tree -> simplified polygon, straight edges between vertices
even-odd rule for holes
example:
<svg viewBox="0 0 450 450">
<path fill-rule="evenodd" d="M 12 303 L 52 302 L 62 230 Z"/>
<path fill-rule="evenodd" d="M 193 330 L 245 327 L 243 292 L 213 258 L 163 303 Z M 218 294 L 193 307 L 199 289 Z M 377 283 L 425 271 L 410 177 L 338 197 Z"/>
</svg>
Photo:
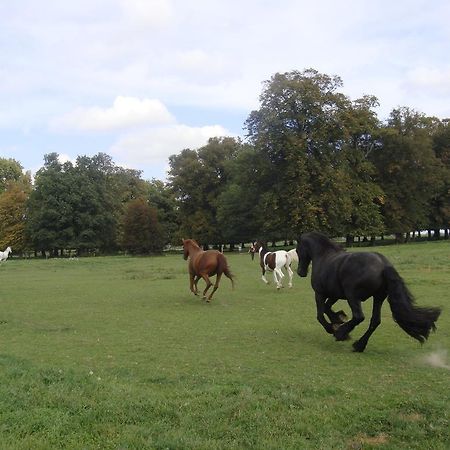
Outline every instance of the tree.
<svg viewBox="0 0 450 450">
<path fill-rule="evenodd" d="M 110 157 L 101 153 L 92 157 L 82 156 L 78 157 L 75 165 L 69 162 L 63 164 L 59 162 L 57 152 L 44 156 L 44 167 L 37 172 L 34 189 L 30 196 L 28 207 L 28 232 L 34 248 L 41 251 L 49 250 L 56 255 L 61 249 L 76 249 L 80 254 L 89 250 L 109 251 L 116 248 L 116 235 L 120 198 L 113 189 L 114 185 L 113 180 L 115 167 Z"/>
<path fill-rule="evenodd" d="M 13 159 L 0 158 L 0 194 L 6 190 L 8 183 L 15 181 L 20 181 L 24 176 L 22 172 L 22 167 L 19 162 Z"/>
<path fill-rule="evenodd" d="M 378 105 L 378 100 L 372 96 L 365 96 L 348 105 L 341 113 L 341 120 L 345 134 L 342 147 L 343 171 L 345 171 L 346 191 L 350 204 L 350 213 L 347 220 L 343 222 L 342 234 L 347 237 L 347 244 L 351 244 L 354 236 L 373 236 L 384 233 L 384 226 L 381 207 L 384 201 L 384 193 L 376 181 L 376 168 L 370 160 L 370 154 L 379 145 L 380 123 L 373 109 Z"/>
<path fill-rule="evenodd" d="M 28 218 L 27 227 L 27 233 L 33 248 L 42 252 L 49 250 L 55 255 L 59 249 L 70 248 L 73 237 L 72 219 L 73 215 L 73 209 L 69 198 L 74 187 L 64 175 L 73 168 L 69 161 L 63 165 L 59 162 L 57 153 L 52 153 L 44 156 L 44 166 L 36 173 L 34 190 L 30 194 L 27 211 Z"/>
<path fill-rule="evenodd" d="M 232 138 L 211 138 L 205 146 L 197 150 L 184 149 L 179 155 L 172 155 L 169 159 L 169 185 L 173 190 L 179 206 L 179 216 L 181 225 L 180 233 L 186 237 L 192 237 L 205 244 L 211 243 L 216 244 L 223 242 L 223 237 L 217 223 L 217 216 L 218 198 L 226 186 L 229 179 L 229 174 L 226 169 L 228 161 L 234 158 L 240 147 L 240 142 Z"/>
<path fill-rule="evenodd" d="M 164 237 L 164 243 L 166 244 L 170 243 L 179 245 L 180 239 L 178 232 L 180 225 L 178 214 L 176 199 L 173 191 L 170 185 L 159 180 L 153 179 L 153 180 L 146 182 L 147 194 L 149 204 L 156 208 L 158 216 L 158 219 L 162 229 Z"/>
<path fill-rule="evenodd" d="M 441 188 L 436 189 L 436 194 L 431 200 L 429 222 L 431 228 L 435 230 L 435 236 L 439 237 L 440 229 L 445 229 L 445 237 L 449 238 L 450 218 L 450 118 L 439 123 L 435 131 L 432 136 L 432 142 L 434 154 L 442 164 L 442 181 Z"/>
<path fill-rule="evenodd" d="M 218 198 L 217 205 L 217 223 L 222 233 L 225 242 L 234 243 L 240 242 L 242 243 L 254 240 L 265 233 L 264 227 L 268 222 L 268 218 L 260 214 L 261 190 L 261 174 L 265 171 L 264 167 L 267 163 L 255 149 L 252 145 L 244 144 L 234 158 L 228 161 L 226 170 L 229 174 L 229 180 Z"/>
<path fill-rule="evenodd" d="M 123 240 L 122 244 L 125 249 L 134 254 L 140 254 L 161 252 L 164 245 L 163 233 L 157 218 L 157 212 L 155 208 L 150 207 L 146 201 L 142 198 L 138 198 L 130 201 L 127 205 L 124 220 L 124 227 Z"/>
<path fill-rule="evenodd" d="M 393 110 L 386 125 L 381 131 L 381 144 L 372 154 L 373 161 L 377 168 L 377 175 L 378 181 L 385 194 L 385 200 L 383 206 L 383 213 L 387 231 L 396 235 L 398 240 L 403 240 L 404 234 L 414 230 L 428 228 L 432 200 L 442 187 L 442 162 L 438 159 L 433 151 L 430 127 L 430 119 L 408 108 L 399 108 Z"/>
<path fill-rule="evenodd" d="M 15 252 L 21 252 L 26 249 L 27 243 L 25 231 L 26 209 L 26 205 L 31 189 L 31 182 L 30 178 L 24 178 L 20 181 L 14 182 L 9 182 L 7 190 L 0 194 L 0 216 L 2 220 L 0 222 L 0 248 L 3 249 L 8 246 L 12 247 Z"/>
<path fill-rule="evenodd" d="M 117 248 L 116 236 L 119 213 L 120 197 L 115 195 L 114 186 L 114 180 L 115 166 L 110 156 L 100 153 L 92 157 L 79 156 L 76 161 L 76 165 L 73 170 L 74 186 L 77 186 L 77 192 L 73 199 L 73 223 L 75 239 L 75 248 L 80 252 L 91 250 L 112 251 Z"/>
<path fill-rule="evenodd" d="M 301 72 L 297 71 L 275 75 L 265 83 L 263 92 L 260 97 L 261 108 L 251 113 L 246 123 L 249 138 L 263 158 L 267 158 L 271 168 L 261 178 L 261 214 L 272 219 L 272 234 L 277 229 L 295 236 L 306 230 L 319 230 L 334 234 L 374 231 L 368 224 L 373 217 L 379 216 L 379 206 L 372 201 L 378 194 L 370 177 L 371 164 L 367 163 L 367 149 L 371 143 L 371 129 L 376 123 L 373 108 L 377 102 L 374 97 L 365 97 L 354 102 L 338 91 L 343 86 L 340 77 L 332 77 L 310 69 Z M 364 218 L 357 218 L 357 210 L 365 209 Z"/>
</svg>

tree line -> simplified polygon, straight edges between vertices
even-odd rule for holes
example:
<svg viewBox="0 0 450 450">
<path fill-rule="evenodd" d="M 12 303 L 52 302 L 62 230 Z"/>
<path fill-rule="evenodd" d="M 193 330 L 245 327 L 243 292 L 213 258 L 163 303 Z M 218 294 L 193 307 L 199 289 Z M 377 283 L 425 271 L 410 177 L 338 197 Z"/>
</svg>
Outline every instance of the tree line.
<svg viewBox="0 0 450 450">
<path fill-rule="evenodd" d="M 392 110 L 387 120 L 381 122 L 375 111 L 379 102 L 373 95 L 352 100 L 341 91 L 343 84 L 339 77 L 322 74 L 312 68 L 275 75 L 263 85 L 259 109 L 251 112 L 245 122 L 246 138 L 242 140 L 230 137 L 214 138 L 200 149 L 185 149 L 169 158 L 168 181 L 142 179 L 141 171 L 118 167 L 109 155 L 100 153 L 92 157 L 79 156 L 75 163 L 61 163 L 56 153 L 45 155 L 43 167 L 36 173 L 33 183 L 29 174 L 24 174 L 20 162 L 0 157 L 0 247 L 12 246 L 16 251 L 32 251 L 55 255 L 71 249 L 78 254 L 97 252 L 108 253 L 124 250 L 134 253 L 160 252 L 167 244 L 179 245 L 181 237 L 191 237 L 206 245 L 243 243 L 258 238 L 269 241 L 294 240 L 304 231 L 317 230 L 332 236 L 344 236 L 349 244 L 358 236 L 372 241 L 377 236 L 394 234 L 398 241 L 408 240 L 420 230 L 429 230 L 429 235 L 438 238 L 442 229 L 447 239 L 450 224 L 450 120 L 427 116 L 405 106 Z"/>
</svg>

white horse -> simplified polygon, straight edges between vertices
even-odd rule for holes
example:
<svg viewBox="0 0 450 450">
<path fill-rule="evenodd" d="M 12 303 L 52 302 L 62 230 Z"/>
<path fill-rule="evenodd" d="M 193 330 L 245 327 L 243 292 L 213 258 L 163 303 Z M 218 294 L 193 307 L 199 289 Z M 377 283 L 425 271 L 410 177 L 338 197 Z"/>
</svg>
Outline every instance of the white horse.
<svg viewBox="0 0 450 450">
<path fill-rule="evenodd" d="M 258 252 L 260 256 L 260 264 L 262 271 L 262 280 L 267 284 L 269 283 L 265 276 L 266 270 L 272 271 L 274 280 L 276 284 L 277 289 L 283 288 L 282 279 L 285 275 L 282 269 L 285 268 L 289 277 L 288 287 L 292 288 L 292 282 L 293 272 L 290 267 L 292 261 L 288 252 L 281 250 L 274 252 L 269 252 L 265 246 L 261 241 L 257 241 L 252 246 L 252 253 Z"/>
<path fill-rule="evenodd" d="M 0 253 L 0 262 L 5 261 L 8 259 L 9 255 L 12 251 L 11 247 L 8 246 L 6 250 L 2 252 L 1 250 Z"/>
<path fill-rule="evenodd" d="M 297 263 L 299 262 L 298 255 L 296 249 L 297 248 L 295 248 L 288 251 L 287 252 L 291 260 L 291 262 L 295 262 Z"/>
</svg>

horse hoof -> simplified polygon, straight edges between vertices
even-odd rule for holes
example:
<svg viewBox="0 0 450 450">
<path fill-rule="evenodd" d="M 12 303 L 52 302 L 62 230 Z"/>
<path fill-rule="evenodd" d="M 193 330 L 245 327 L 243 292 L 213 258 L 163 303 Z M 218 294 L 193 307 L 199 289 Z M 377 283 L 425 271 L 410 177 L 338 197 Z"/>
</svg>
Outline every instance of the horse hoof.
<svg viewBox="0 0 450 450">
<path fill-rule="evenodd" d="M 339 328 L 335 331 L 334 336 L 337 342 L 338 341 L 345 341 L 350 339 L 350 335 L 347 333 L 339 332 Z"/>
<path fill-rule="evenodd" d="M 336 313 L 340 321 L 341 320 L 343 323 L 346 322 L 348 318 L 345 312 L 341 310 Z"/>
<path fill-rule="evenodd" d="M 366 346 L 359 343 L 361 342 L 357 341 L 353 343 L 353 351 L 356 352 L 364 352 Z"/>
</svg>

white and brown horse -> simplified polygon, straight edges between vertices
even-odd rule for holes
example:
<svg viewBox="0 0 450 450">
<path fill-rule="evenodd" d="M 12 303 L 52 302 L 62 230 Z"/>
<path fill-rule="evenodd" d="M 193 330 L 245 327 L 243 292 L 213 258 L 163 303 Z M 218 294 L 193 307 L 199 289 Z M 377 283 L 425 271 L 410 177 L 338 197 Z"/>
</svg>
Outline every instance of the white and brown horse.
<svg viewBox="0 0 450 450">
<path fill-rule="evenodd" d="M 292 287 L 292 282 L 293 272 L 290 267 L 292 261 L 288 252 L 281 250 L 274 252 L 269 252 L 265 244 L 260 241 L 256 241 L 252 246 L 250 252 L 254 253 L 258 252 L 260 256 L 260 264 L 262 271 L 262 280 L 267 284 L 269 283 L 265 275 L 266 271 L 270 271 L 273 272 L 273 276 L 277 289 L 283 288 L 282 279 L 285 275 L 282 269 L 286 269 L 289 277 L 288 287 Z"/>
</svg>

